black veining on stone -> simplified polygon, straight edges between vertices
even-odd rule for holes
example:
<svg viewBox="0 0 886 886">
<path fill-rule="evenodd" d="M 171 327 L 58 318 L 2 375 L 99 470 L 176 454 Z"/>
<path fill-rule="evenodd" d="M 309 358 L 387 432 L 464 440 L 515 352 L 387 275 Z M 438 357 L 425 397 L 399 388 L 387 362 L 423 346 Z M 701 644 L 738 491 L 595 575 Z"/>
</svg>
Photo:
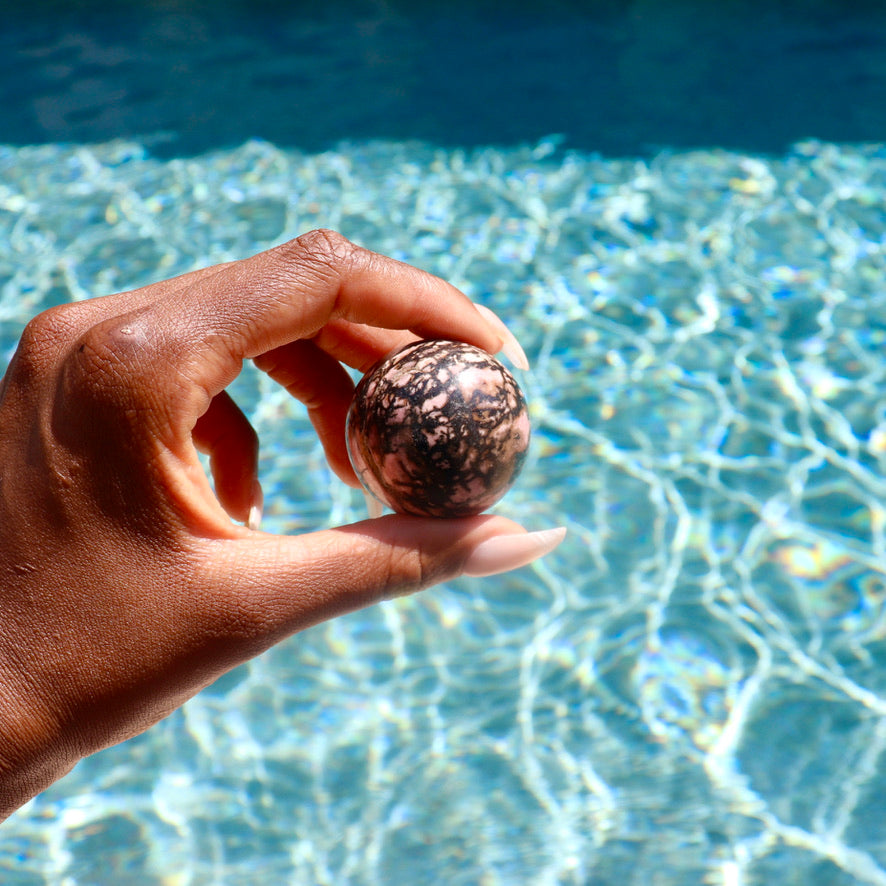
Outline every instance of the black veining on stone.
<svg viewBox="0 0 886 886">
<path fill-rule="evenodd" d="M 371 370 L 358 386 L 348 419 L 348 444 L 355 470 L 369 490 L 398 512 L 444 517 L 474 515 L 488 508 L 509 489 L 524 463 L 529 443 L 529 423 L 525 399 L 515 379 L 498 360 L 478 348 L 451 341 L 423 341 L 409 345 Z"/>
</svg>

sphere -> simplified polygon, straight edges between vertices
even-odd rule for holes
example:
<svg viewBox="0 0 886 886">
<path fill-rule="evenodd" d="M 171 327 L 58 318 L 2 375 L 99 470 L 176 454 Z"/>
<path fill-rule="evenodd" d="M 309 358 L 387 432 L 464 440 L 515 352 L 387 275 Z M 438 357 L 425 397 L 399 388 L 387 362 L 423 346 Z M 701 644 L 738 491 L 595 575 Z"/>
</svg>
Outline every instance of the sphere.
<svg viewBox="0 0 886 886">
<path fill-rule="evenodd" d="M 400 513 L 438 517 L 455 517 L 479 514 L 499 500 L 512 485 L 525 462 L 531 430 L 525 399 L 514 377 L 497 359 L 481 349 L 459 342 L 436 340 L 413 342 L 375 365 L 358 384 L 347 418 L 347 444 L 352 465 L 363 486 L 385 505 Z"/>
</svg>

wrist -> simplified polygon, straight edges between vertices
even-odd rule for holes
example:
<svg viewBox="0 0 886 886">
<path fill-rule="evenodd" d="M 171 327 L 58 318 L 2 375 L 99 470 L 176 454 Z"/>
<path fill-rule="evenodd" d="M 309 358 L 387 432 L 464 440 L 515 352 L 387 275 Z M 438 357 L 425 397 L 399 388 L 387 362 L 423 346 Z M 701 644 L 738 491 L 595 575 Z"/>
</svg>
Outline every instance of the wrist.
<svg viewBox="0 0 886 886">
<path fill-rule="evenodd" d="M 7 659 L 0 664 L 0 822 L 70 771 L 79 760 L 79 756 L 43 705 L 39 693 L 27 689 L 22 677 L 10 667 Z"/>
</svg>

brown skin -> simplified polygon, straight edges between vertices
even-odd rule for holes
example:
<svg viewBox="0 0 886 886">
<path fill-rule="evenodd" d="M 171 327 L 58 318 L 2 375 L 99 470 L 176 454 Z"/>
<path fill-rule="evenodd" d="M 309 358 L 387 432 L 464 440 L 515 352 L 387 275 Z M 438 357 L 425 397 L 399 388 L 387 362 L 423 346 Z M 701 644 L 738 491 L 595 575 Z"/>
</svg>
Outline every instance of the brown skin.
<svg viewBox="0 0 886 886">
<path fill-rule="evenodd" d="M 456 576 L 473 548 L 483 540 L 524 530 L 499 516 L 444 520 L 393 516 L 295 537 L 275 537 L 240 526 L 253 502 L 258 447 L 255 432 L 224 390 L 248 358 L 306 404 L 334 471 L 352 486 L 357 484 L 344 447 L 344 419 L 353 386 L 341 363 L 364 370 L 388 351 L 416 336 L 456 338 L 495 352 L 502 339 L 464 295 L 437 278 L 355 246 L 335 233 L 319 231 L 243 261 L 210 268 L 130 292 L 50 309 L 29 324 L 0 388 L 0 818 L 5 817 L 88 755 L 144 731 L 224 673 L 294 632 L 346 612 Z M 199 464 L 196 448 L 209 453 L 218 499 Z"/>
</svg>

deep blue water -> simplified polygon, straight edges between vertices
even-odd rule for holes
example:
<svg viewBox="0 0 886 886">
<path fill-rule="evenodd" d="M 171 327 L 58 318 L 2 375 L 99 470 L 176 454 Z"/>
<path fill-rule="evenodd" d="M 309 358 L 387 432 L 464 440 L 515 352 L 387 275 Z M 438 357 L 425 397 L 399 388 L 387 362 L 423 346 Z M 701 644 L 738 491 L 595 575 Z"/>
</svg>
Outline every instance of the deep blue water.
<svg viewBox="0 0 886 886">
<path fill-rule="evenodd" d="M 118 4 L 37 0 L 33 3 L 5 4 L 0 43 L 0 141 L 17 144 L 168 135 L 154 150 L 169 155 L 199 152 L 262 137 L 280 146 L 316 150 L 346 139 L 424 140 L 445 146 L 508 145 L 560 133 L 570 147 L 617 156 L 644 154 L 663 148 L 719 147 L 778 153 L 807 137 L 839 141 L 879 141 L 886 126 L 886 6 L 876 0 L 729 0 L 713 3 L 702 0 L 600 0 L 407 2 L 403 0 L 304 2 L 178 0 Z"/>
</svg>

